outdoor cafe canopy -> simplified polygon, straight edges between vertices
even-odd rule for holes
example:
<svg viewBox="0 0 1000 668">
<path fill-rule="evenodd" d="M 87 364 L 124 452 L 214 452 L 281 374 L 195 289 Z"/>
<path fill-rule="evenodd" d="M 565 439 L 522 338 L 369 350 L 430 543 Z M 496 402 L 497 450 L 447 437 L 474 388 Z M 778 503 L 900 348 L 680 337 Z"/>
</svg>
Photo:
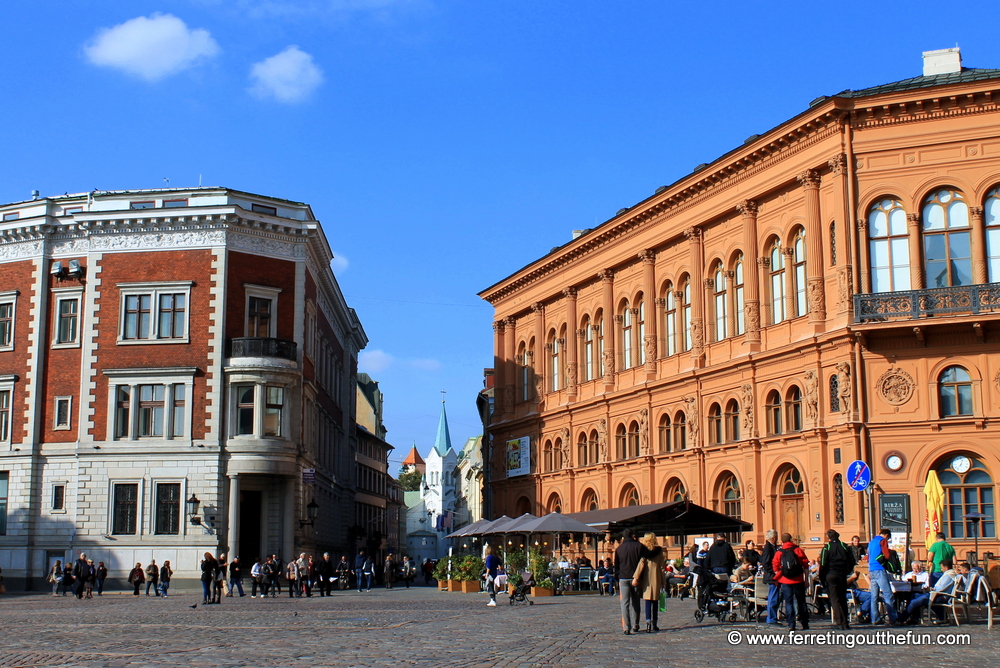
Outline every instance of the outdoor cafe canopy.
<svg viewBox="0 0 1000 668">
<path fill-rule="evenodd" d="M 567 516 L 596 529 L 616 533 L 628 528 L 634 528 L 637 532 L 650 531 L 660 535 L 675 535 L 700 536 L 715 533 L 744 532 L 753 530 L 752 524 L 686 501 L 630 506 L 568 514 Z"/>
</svg>

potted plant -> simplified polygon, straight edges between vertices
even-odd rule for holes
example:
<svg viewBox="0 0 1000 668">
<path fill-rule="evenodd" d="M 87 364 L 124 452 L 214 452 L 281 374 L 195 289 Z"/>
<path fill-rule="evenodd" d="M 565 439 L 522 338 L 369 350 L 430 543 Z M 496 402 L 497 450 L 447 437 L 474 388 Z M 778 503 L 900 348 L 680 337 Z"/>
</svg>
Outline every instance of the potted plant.
<svg viewBox="0 0 1000 668">
<path fill-rule="evenodd" d="M 438 560 L 433 573 L 433 576 L 437 582 L 439 591 L 448 591 L 448 558 Z"/>
<path fill-rule="evenodd" d="M 551 596 L 555 595 L 555 585 L 549 577 L 548 566 L 549 568 L 549 558 L 536 548 L 531 549 L 528 559 L 529 565 L 528 567 L 534 578 L 535 584 L 532 588 L 532 596 Z"/>
<path fill-rule="evenodd" d="M 481 586 L 480 584 L 484 567 L 484 562 L 482 558 L 472 555 L 468 555 L 459 558 L 457 566 L 457 573 L 456 577 L 461 583 L 461 591 L 465 593 L 477 593 L 481 591 Z"/>
<path fill-rule="evenodd" d="M 514 594 L 515 588 L 523 585 L 523 578 L 520 572 L 516 572 L 508 574 L 507 578 L 508 590 L 510 594 Z"/>
<path fill-rule="evenodd" d="M 531 592 L 532 596 L 555 596 L 555 584 L 547 577 L 540 580 L 536 580 L 536 585 L 532 587 Z"/>
<path fill-rule="evenodd" d="M 527 557 L 522 550 L 516 550 L 505 555 L 505 567 L 507 575 L 507 582 L 512 594 L 515 587 L 523 584 L 523 579 L 522 572 L 527 568 Z"/>
</svg>

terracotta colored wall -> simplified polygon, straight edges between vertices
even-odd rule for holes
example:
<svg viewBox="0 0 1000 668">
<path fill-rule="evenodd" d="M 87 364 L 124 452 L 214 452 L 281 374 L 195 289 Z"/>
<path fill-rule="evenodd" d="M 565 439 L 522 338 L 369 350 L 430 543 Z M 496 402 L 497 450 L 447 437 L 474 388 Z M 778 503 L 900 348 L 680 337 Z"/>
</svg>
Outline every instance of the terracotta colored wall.
<svg viewBox="0 0 1000 668">
<path fill-rule="evenodd" d="M 0 353 L 0 375 L 16 374 L 20 379 L 14 386 L 11 403 L 11 443 L 20 443 L 24 437 L 24 425 L 27 418 L 25 407 L 25 380 L 30 356 L 28 339 L 29 333 L 34 326 L 30 320 L 31 305 L 34 298 L 34 262 L 29 261 L 0 263 L 0 291 L 17 290 L 21 293 L 17 298 L 15 317 L 14 350 Z"/>
</svg>

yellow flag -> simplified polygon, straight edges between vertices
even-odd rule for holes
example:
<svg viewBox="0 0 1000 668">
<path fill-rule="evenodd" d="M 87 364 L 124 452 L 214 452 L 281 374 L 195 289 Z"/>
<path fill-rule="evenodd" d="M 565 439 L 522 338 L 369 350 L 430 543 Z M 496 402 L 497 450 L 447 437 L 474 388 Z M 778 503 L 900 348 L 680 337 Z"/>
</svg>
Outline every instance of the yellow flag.
<svg viewBox="0 0 1000 668">
<path fill-rule="evenodd" d="M 944 503 L 944 491 L 939 481 L 936 471 L 932 470 L 928 472 L 924 490 L 926 507 L 925 526 L 925 544 L 928 551 L 936 541 L 936 534 L 941 531 Z"/>
</svg>

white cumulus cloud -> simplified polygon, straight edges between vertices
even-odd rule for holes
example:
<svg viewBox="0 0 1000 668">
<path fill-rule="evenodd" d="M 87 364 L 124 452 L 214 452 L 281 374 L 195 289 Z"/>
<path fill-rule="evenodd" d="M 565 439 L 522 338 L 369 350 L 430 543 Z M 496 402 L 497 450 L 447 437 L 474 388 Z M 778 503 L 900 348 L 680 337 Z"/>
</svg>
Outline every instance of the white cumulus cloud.
<svg viewBox="0 0 1000 668">
<path fill-rule="evenodd" d="M 372 373 L 376 374 L 386 370 L 392 365 L 394 358 L 384 351 L 377 349 L 371 350 L 364 350 L 360 353 L 358 365 L 359 372 Z"/>
<path fill-rule="evenodd" d="M 349 267 L 349 260 L 342 254 L 334 252 L 334 257 L 330 262 L 330 266 L 335 275 L 343 274 Z"/>
<path fill-rule="evenodd" d="M 187 69 L 201 60 L 213 57 L 219 52 L 219 46 L 208 31 L 203 29 L 190 29 L 181 19 L 169 14 L 155 13 L 148 17 L 138 17 L 113 27 L 100 30 L 91 42 L 84 47 L 84 52 L 91 64 L 114 68 L 148 81 L 155 81 Z"/>
<path fill-rule="evenodd" d="M 292 45 L 276 55 L 254 64 L 251 69 L 251 77 L 254 83 L 250 90 L 254 95 L 266 98 L 273 98 L 279 102 L 292 103 L 302 101 L 323 82 L 323 71 L 314 63 L 311 55 Z"/>
</svg>

